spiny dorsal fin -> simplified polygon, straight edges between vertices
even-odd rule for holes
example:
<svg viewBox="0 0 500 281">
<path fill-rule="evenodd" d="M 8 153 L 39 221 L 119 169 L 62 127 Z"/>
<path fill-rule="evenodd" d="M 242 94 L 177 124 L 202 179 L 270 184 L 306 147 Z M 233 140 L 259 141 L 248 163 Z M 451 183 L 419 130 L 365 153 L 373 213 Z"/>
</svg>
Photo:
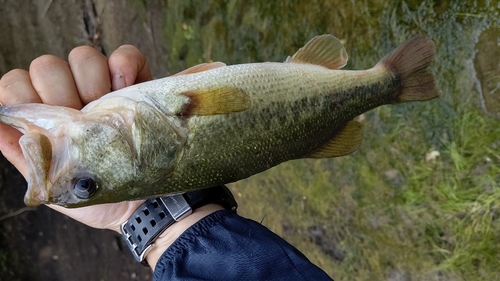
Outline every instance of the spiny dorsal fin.
<svg viewBox="0 0 500 281">
<path fill-rule="evenodd" d="M 305 158 L 331 158 L 335 157 L 344 156 L 352 153 L 357 150 L 361 143 L 363 134 L 363 125 L 357 121 L 352 120 L 348 122 L 342 131 L 338 134 L 331 140 L 323 146 L 319 148 L 305 156 Z"/>
<path fill-rule="evenodd" d="M 185 96 L 189 98 L 189 102 L 184 105 L 180 113 L 181 116 L 185 116 L 200 115 L 200 116 L 207 115 L 224 114 L 244 111 L 250 107 L 251 103 L 250 98 L 246 92 L 239 88 L 226 86 L 195 90 L 182 93 Z"/>
<path fill-rule="evenodd" d="M 313 37 L 305 46 L 301 48 L 291 57 L 287 57 L 286 63 L 303 63 L 320 65 L 330 69 L 339 69 L 346 65 L 348 58 L 346 50 L 340 40 L 333 36 L 328 34 Z"/>
<path fill-rule="evenodd" d="M 226 65 L 225 63 L 221 62 L 212 62 L 210 63 L 204 63 L 193 66 L 180 72 L 173 75 L 171 76 L 175 76 L 182 75 L 191 74 L 205 71 L 221 67 L 225 67 Z"/>
</svg>

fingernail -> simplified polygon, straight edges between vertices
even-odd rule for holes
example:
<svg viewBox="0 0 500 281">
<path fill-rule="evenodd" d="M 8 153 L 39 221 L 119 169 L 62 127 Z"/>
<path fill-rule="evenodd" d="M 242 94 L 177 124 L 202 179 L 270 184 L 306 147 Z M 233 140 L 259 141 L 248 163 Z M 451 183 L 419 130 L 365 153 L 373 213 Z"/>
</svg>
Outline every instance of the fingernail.
<svg viewBox="0 0 500 281">
<path fill-rule="evenodd" d="M 118 74 L 114 76 L 112 80 L 112 89 L 113 91 L 121 89 L 127 86 L 125 78 L 123 74 Z"/>
</svg>

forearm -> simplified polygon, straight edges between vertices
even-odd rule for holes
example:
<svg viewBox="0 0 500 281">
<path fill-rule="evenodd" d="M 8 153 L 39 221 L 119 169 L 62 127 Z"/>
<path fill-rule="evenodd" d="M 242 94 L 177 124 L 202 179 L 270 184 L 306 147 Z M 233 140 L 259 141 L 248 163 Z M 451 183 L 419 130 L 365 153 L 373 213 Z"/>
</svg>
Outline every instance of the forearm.
<svg viewBox="0 0 500 281">
<path fill-rule="evenodd" d="M 181 235 L 173 232 L 164 234 L 172 237 L 165 240 L 166 244 L 158 247 L 160 255 L 152 255 L 148 262 L 155 265 L 153 280 L 165 280 L 178 281 L 187 279 L 196 280 L 332 280 L 326 273 L 310 262 L 307 258 L 291 245 L 262 225 L 254 221 L 246 219 L 229 210 L 222 210 L 203 217 L 189 227 Z"/>
<path fill-rule="evenodd" d="M 146 256 L 146 260 L 151 267 L 154 272 L 157 262 L 161 256 L 176 239 L 190 227 L 203 218 L 219 210 L 223 210 L 223 207 L 217 204 L 208 204 L 194 210 L 193 213 L 188 216 L 180 221 L 175 223 L 166 229 L 155 241 L 152 248 Z"/>
</svg>

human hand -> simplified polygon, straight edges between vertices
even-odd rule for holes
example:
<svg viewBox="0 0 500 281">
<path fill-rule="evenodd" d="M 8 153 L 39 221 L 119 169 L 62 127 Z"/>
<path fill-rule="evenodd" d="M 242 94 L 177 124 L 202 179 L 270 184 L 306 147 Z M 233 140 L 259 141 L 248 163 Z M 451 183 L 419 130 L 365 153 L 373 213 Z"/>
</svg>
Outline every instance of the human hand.
<svg viewBox="0 0 500 281">
<path fill-rule="evenodd" d="M 136 83 L 151 80 L 151 74 L 145 57 L 136 47 L 125 45 L 117 49 L 108 59 L 95 49 L 88 46 L 77 47 L 70 52 L 68 62 L 51 55 L 45 55 L 33 60 L 28 71 L 19 69 L 12 70 L 4 75 L 0 80 L 0 104 L 9 105 L 25 103 L 42 103 L 69 107 L 80 109 L 85 105 L 113 90 L 117 90 Z M 128 219 L 135 209 L 140 205 L 143 201 L 131 201 L 114 204 L 106 204 L 74 209 L 67 209 L 59 206 L 48 205 L 52 208 L 90 226 L 97 228 L 106 228 L 118 231 L 121 223 Z M 20 147 L 18 143 L 21 133 L 9 126 L 0 123 L 0 149 L 3 154 L 20 172 L 26 179 L 27 173 L 27 167 Z"/>
<path fill-rule="evenodd" d="M 88 103 L 112 91 L 151 79 L 151 73 L 144 55 L 136 47 L 125 45 L 117 49 L 108 59 L 98 51 L 88 46 L 78 47 L 72 50 L 68 58 L 68 62 L 51 55 L 45 55 L 33 60 L 28 71 L 19 69 L 12 70 L 4 75 L 0 80 L 0 104 L 5 105 L 28 103 L 42 103 L 69 107 L 80 109 Z M 139 200 L 69 209 L 55 205 L 48 206 L 72 218 L 95 228 L 109 229 L 120 232 L 120 225 L 127 220 L 144 200 Z M 192 214 L 180 221 L 175 223 L 159 236 L 155 242 L 155 246 L 145 258 L 154 270 L 156 262 L 165 250 L 188 228 L 202 218 L 215 211 L 222 209 L 221 205 L 209 204 L 194 210 Z M 0 123 L 0 150 L 3 154 L 21 173 L 26 178 L 28 173 L 28 169 L 18 142 L 22 134 L 10 126 Z M 220 66 L 220 63 L 215 63 L 212 67 Z"/>
</svg>

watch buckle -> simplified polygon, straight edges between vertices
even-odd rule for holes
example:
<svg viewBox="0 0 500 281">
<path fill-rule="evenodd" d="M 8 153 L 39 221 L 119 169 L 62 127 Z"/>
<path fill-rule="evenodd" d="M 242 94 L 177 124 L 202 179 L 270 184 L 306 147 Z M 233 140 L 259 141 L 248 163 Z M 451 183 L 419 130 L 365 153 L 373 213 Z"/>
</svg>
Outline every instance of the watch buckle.
<svg viewBox="0 0 500 281">
<path fill-rule="evenodd" d="M 182 194 L 174 194 L 176 195 L 172 195 L 158 198 L 163 202 L 163 203 L 172 217 L 175 221 L 179 221 L 181 220 L 192 213 L 192 209 Z"/>
</svg>

